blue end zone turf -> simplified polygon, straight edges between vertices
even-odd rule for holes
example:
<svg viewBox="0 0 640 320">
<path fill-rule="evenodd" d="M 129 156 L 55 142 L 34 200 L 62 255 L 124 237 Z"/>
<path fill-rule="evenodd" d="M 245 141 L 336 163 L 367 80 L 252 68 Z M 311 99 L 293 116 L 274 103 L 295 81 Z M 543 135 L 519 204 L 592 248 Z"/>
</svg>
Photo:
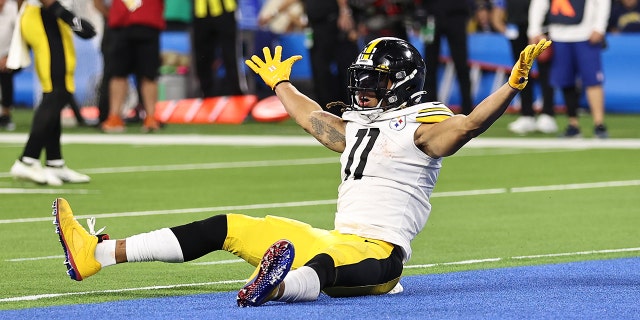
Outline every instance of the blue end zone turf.
<svg viewBox="0 0 640 320">
<path fill-rule="evenodd" d="M 59 318 L 80 319 L 235 319 L 401 319 L 638 319 L 640 315 L 640 257 L 611 260 L 590 261 L 560 264 L 485 270 L 406 277 L 401 280 L 405 290 L 402 294 L 348 298 L 330 298 L 324 295 L 316 302 L 290 304 L 271 302 L 257 308 L 237 308 L 235 301 L 236 292 L 231 292 L 163 298 L 144 299 L 95 304 L 75 305 L 18 310 L 0 311 L 0 319 L 55 319 Z"/>
</svg>

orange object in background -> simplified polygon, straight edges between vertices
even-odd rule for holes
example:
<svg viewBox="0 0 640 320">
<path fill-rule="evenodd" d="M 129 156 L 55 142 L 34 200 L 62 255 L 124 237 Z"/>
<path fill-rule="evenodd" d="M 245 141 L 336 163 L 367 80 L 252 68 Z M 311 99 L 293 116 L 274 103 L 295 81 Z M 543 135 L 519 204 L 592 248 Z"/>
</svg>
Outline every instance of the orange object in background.
<svg viewBox="0 0 640 320">
<path fill-rule="evenodd" d="M 284 107 L 282 103 L 277 96 L 271 96 L 261 100 L 256 104 L 251 112 L 252 117 L 257 121 L 262 122 L 274 122 L 283 121 L 289 118 L 289 116 Z"/>
<path fill-rule="evenodd" d="M 289 116 L 277 96 L 271 96 L 259 101 L 256 95 L 243 95 L 241 96 L 221 96 L 202 99 L 196 98 L 175 100 L 159 101 L 156 105 L 155 120 L 162 123 L 187 124 L 191 123 L 196 124 L 242 124 L 250 114 L 258 122 L 274 122 L 286 120 Z M 89 121 L 97 121 L 99 114 L 98 108 L 94 106 L 85 106 L 80 108 L 82 116 Z M 70 107 L 62 110 L 62 119 L 71 121 L 76 119 Z"/>
<path fill-rule="evenodd" d="M 163 123 L 194 123 L 201 124 L 212 123 L 235 124 L 241 124 L 246 118 L 257 101 L 257 96 L 253 95 L 245 95 L 241 96 L 224 96 L 201 99 L 189 99 L 162 101 L 157 104 L 155 116 L 156 120 Z"/>
</svg>

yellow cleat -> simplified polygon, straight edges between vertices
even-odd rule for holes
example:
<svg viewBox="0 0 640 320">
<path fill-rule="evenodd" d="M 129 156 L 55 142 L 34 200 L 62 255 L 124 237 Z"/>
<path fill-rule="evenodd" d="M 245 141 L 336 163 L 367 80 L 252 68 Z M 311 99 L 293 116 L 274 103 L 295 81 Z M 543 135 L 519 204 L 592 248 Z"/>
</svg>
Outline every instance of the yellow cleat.
<svg viewBox="0 0 640 320">
<path fill-rule="evenodd" d="M 75 219 L 69 204 L 64 198 L 57 198 L 53 203 L 53 212 L 52 213 L 55 217 L 54 223 L 66 257 L 65 264 L 67 268 L 67 273 L 73 280 L 80 281 L 97 273 L 102 267 L 100 263 L 96 260 L 94 256 L 97 244 L 102 238 L 108 239 L 107 235 L 94 235 L 86 231 L 82 225 Z"/>
</svg>

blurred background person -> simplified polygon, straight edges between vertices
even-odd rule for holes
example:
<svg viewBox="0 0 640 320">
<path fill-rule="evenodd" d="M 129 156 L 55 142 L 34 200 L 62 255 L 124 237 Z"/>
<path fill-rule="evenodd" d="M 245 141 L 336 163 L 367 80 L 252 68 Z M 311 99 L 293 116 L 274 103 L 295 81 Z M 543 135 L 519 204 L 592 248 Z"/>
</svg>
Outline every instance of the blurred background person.
<svg viewBox="0 0 640 320">
<path fill-rule="evenodd" d="M 277 35 L 292 32 L 301 32 L 307 25 L 307 19 L 303 2 L 300 0 L 268 0 L 263 3 L 258 16 L 258 25 Z"/>
<path fill-rule="evenodd" d="M 193 10 L 192 5 L 194 4 L 190 1 L 180 0 L 164 0 L 165 6 L 164 16 L 166 23 L 166 31 L 189 31 L 193 18 Z"/>
<path fill-rule="evenodd" d="M 16 1 L 12 0 L 0 0 L 0 91 L 1 98 L 0 105 L 0 129 L 11 131 L 15 130 L 15 125 L 12 120 L 11 113 L 13 105 L 14 87 L 14 73 L 18 71 L 10 69 L 6 66 L 12 34 L 18 17 L 18 6 Z"/>
<path fill-rule="evenodd" d="M 492 20 L 492 16 L 494 9 L 494 5 L 492 0 L 477 0 L 473 2 L 471 11 L 472 13 L 472 17 L 469 22 L 468 27 L 468 33 L 490 33 L 499 32 L 494 24 Z"/>
<path fill-rule="evenodd" d="M 401 39 L 408 40 L 407 20 L 410 16 L 415 5 L 413 0 L 353 0 L 349 1 L 357 12 L 358 32 L 363 43 L 367 43 L 374 39 L 381 37 L 396 37 Z"/>
<path fill-rule="evenodd" d="M 103 19 L 103 29 L 100 47 L 103 63 L 102 75 L 98 89 L 98 100 L 97 105 L 99 114 L 96 126 L 101 127 L 102 123 L 108 119 L 110 106 L 109 92 L 110 82 L 113 71 L 112 63 L 110 58 L 113 53 L 114 37 L 108 24 L 109 12 L 113 0 L 93 0 L 93 5 L 100 14 Z M 138 104 L 134 109 L 133 117 L 125 119 L 126 122 L 137 122 L 142 120 L 141 116 L 144 116 L 144 104 L 142 103 L 143 97 L 141 91 L 141 77 L 135 74 L 135 86 L 129 86 L 127 101 L 137 98 Z M 135 92 L 130 91 L 131 87 L 135 87 Z"/>
<path fill-rule="evenodd" d="M 240 76 L 238 64 L 240 60 L 239 54 L 241 50 L 236 16 L 236 10 L 238 5 L 236 0 L 193 0 L 193 13 L 191 45 L 197 79 L 199 83 L 200 93 L 202 97 L 241 95 L 248 91 L 246 78 Z M 219 70 L 214 62 L 219 55 L 222 59 L 222 65 L 224 69 L 224 79 L 217 84 L 215 80 Z"/>
<path fill-rule="evenodd" d="M 587 102 L 592 115 L 594 136 L 598 138 L 608 138 L 608 132 L 604 123 L 605 111 L 605 100 L 603 87 L 604 75 L 602 64 L 602 50 L 606 46 L 605 38 L 611 6 L 611 0 L 560 1 L 556 0 L 532 0 L 530 5 L 528 34 L 531 43 L 545 37 L 543 26 L 547 20 L 549 37 L 553 42 L 553 51 L 550 74 L 550 84 L 554 87 L 562 90 L 569 123 L 564 133 L 565 138 L 581 137 L 578 115 L 580 92 L 575 78 L 579 78 L 581 87 L 585 90 Z"/>
<path fill-rule="evenodd" d="M 254 31 L 249 25 L 248 29 L 253 31 L 251 36 L 246 36 L 247 30 L 242 31 L 245 41 L 251 41 L 245 48 L 245 52 L 250 55 L 264 47 L 272 47 L 276 44 L 282 44 L 291 41 L 296 43 L 296 50 L 300 50 L 303 48 L 309 50 L 313 41 L 312 36 L 312 32 L 308 25 L 308 21 L 303 1 L 301 0 L 256 0 L 258 11 L 256 25 Z M 260 97 L 267 97 L 275 95 L 273 90 L 264 84 L 257 75 L 248 75 L 248 85 L 249 89 Z M 305 79 L 307 84 L 304 90 L 310 92 L 315 95 L 313 84 L 313 73 L 309 71 L 309 78 Z M 240 6 L 247 5 L 239 1 Z M 304 40 L 301 39 L 300 35 L 304 35 Z M 328 1 L 322 1 L 321 5 Z M 309 67 L 311 67 L 311 62 L 309 61 Z"/>
<path fill-rule="evenodd" d="M 86 40 L 96 35 L 92 25 L 77 16 L 56 0 L 47 0 L 35 1 L 31 0 L 26 3 L 23 11 L 18 20 L 10 48 L 7 67 L 11 69 L 19 69 L 28 66 L 31 62 L 29 56 L 29 47 L 33 52 L 35 67 L 42 90 L 41 102 L 34 112 L 29 137 L 21 155 L 11 168 L 10 173 L 14 178 L 29 180 L 37 183 L 58 186 L 64 183 L 85 183 L 90 181 L 90 177 L 68 168 L 62 154 L 60 137 L 62 133 L 61 112 L 66 105 L 71 103 L 75 89 L 74 77 L 76 62 L 75 50 L 73 42 L 73 32 Z M 44 149 L 46 158 L 44 170 L 41 165 L 40 157 Z M 65 4 L 71 6 L 70 2 Z"/>
<path fill-rule="evenodd" d="M 637 0 L 614 0 L 614 2 L 611 11 L 609 23 L 609 31 L 615 33 L 640 32 L 640 7 Z"/>
<path fill-rule="evenodd" d="M 427 101 L 438 101 L 438 69 L 442 38 L 446 37 L 455 69 L 461 97 L 461 113 L 468 114 L 473 110 L 473 102 L 471 96 L 470 68 L 468 64 L 468 58 L 467 29 L 470 17 L 470 2 L 463 0 L 422 0 L 420 9 L 427 15 L 422 19 L 428 24 L 433 21 L 432 35 L 425 39 L 425 60 L 427 71 L 424 88 L 426 92 Z"/>
<path fill-rule="evenodd" d="M 94 6 L 103 18 L 103 30 L 100 48 L 103 60 L 103 71 L 98 90 L 98 100 L 97 105 L 99 113 L 98 118 L 98 124 L 99 126 L 109 117 L 109 85 L 112 71 L 111 70 L 111 63 L 109 58 L 113 40 L 111 31 L 108 25 L 109 11 L 113 0 L 93 0 Z"/>
<path fill-rule="evenodd" d="M 109 11 L 108 25 L 110 29 L 112 45 L 108 59 L 113 62 L 110 67 L 111 75 L 109 83 L 109 117 L 101 124 L 102 131 L 107 133 L 122 132 L 126 129 L 122 117 L 122 109 L 126 99 L 129 88 L 128 76 L 132 74 L 140 76 L 140 89 L 145 111 L 144 122 L 142 126 L 142 132 L 152 132 L 160 129 L 159 123 L 154 118 L 156 104 L 158 100 L 158 81 L 160 62 L 160 33 L 165 27 L 163 0 L 134 0 L 130 1 L 120 0 L 114 0 Z"/>
<path fill-rule="evenodd" d="M 263 6 L 259 16 L 259 25 L 268 27 L 276 35 L 289 32 L 305 32 L 305 47 L 309 50 L 312 82 L 312 93 L 316 100 L 324 109 L 340 116 L 342 112 L 339 107 L 327 108 L 330 103 L 338 101 L 349 103 L 347 91 L 343 89 L 348 85 L 348 68 L 352 62 L 350 57 L 356 56 L 359 51 L 358 41 L 359 37 L 354 16 L 356 8 L 350 5 L 348 0 L 313 1 L 309 0 L 268 0 Z"/>
<path fill-rule="evenodd" d="M 519 93 L 520 101 L 520 116 L 513 122 L 508 125 L 508 129 L 514 133 L 522 135 L 537 131 L 544 133 L 554 133 L 559 130 L 555 119 L 554 100 L 554 90 L 549 83 L 549 73 L 552 48 L 548 48 L 537 60 L 537 66 L 538 76 L 535 82 L 540 85 L 542 100 L 542 109 L 536 120 L 534 108 L 534 93 L 532 84 L 528 85 Z M 516 61 L 520 52 L 530 43 L 527 35 L 528 25 L 528 16 L 530 0 L 493 0 L 492 21 L 495 28 L 509 40 L 513 59 Z"/>
<path fill-rule="evenodd" d="M 312 35 L 312 39 L 309 50 L 311 64 L 313 85 L 316 101 L 328 111 L 338 115 L 342 115 L 342 110 L 336 107 L 327 109 L 327 105 L 332 102 L 339 101 L 350 104 L 347 92 L 344 88 L 348 86 L 348 69 L 352 62 L 352 58 L 359 53 L 358 37 L 352 9 L 347 0 L 326 0 L 322 1 L 312 0 L 305 0 L 304 5 Z"/>
</svg>

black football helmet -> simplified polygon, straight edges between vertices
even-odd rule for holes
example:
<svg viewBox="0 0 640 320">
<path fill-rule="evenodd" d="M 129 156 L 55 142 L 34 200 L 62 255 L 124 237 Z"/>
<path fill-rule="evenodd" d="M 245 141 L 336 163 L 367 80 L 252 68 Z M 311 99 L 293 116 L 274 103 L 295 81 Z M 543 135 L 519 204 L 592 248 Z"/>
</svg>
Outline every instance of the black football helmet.
<svg viewBox="0 0 640 320">
<path fill-rule="evenodd" d="M 349 78 L 348 92 L 351 99 L 351 105 L 347 110 L 386 112 L 404 108 L 422 102 L 422 98 L 426 92 L 422 91 L 425 79 L 426 66 L 418 50 L 407 41 L 392 37 L 382 37 L 373 40 L 366 45 L 352 65 L 348 68 Z M 377 106 L 373 108 L 363 108 L 358 105 L 356 93 L 362 91 L 373 91 L 379 101 Z M 390 80 L 391 85 L 387 86 Z"/>
</svg>

